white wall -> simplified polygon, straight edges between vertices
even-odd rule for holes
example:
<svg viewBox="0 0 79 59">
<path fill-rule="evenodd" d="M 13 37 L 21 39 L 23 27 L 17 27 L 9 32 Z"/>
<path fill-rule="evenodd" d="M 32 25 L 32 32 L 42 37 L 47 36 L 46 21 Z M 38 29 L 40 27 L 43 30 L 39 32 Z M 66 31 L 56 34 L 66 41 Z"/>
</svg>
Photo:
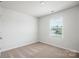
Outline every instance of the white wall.
<svg viewBox="0 0 79 59">
<path fill-rule="evenodd" d="M 40 28 L 39 33 L 40 33 L 39 37 L 41 42 L 56 46 L 67 49 L 75 51 L 79 51 L 79 6 L 75 7 L 70 9 L 55 13 L 51 15 L 50 15 L 40 18 L 39 26 Z M 55 16 L 62 16 L 63 18 L 64 27 L 63 32 L 63 38 L 59 39 L 61 38 L 57 38 L 57 40 L 55 37 L 51 37 L 50 35 L 50 31 L 49 24 L 50 26 L 50 21 L 53 17 L 57 17 Z"/>
<path fill-rule="evenodd" d="M 3 8 L 3 13 L 1 14 L 2 16 L 1 15 L 0 19 L 2 22 L 1 21 L 3 30 L 2 32 L 3 36 L 3 43 L 1 44 L 0 42 L 0 45 L 4 45 L 2 49 L 2 50 L 6 50 L 11 49 L 17 47 L 18 47 L 29 44 L 34 43 L 38 41 L 37 38 L 37 19 L 36 18 L 25 14 L 19 13 L 15 11 L 9 9 Z"/>
<path fill-rule="evenodd" d="M 2 37 L 2 28 L 3 30 L 2 22 L 2 18 L 1 20 L 3 10 L 0 6 L 0 37 Z M 4 45 L 3 40 L 0 39 L 0 53 L 1 51 L 1 47 L 2 49 Z"/>
</svg>

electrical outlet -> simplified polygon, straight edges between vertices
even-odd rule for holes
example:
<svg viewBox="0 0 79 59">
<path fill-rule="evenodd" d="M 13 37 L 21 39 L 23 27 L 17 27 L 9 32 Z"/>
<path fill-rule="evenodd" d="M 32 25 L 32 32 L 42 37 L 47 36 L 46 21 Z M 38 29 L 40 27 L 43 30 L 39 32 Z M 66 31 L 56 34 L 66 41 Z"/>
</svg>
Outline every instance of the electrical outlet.
<svg viewBox="0 0 79 59">
<path fill-rule="evenodd" d="M 0 49 L 0 57 L 1 55 L 1 47 Z"/>
</svg>

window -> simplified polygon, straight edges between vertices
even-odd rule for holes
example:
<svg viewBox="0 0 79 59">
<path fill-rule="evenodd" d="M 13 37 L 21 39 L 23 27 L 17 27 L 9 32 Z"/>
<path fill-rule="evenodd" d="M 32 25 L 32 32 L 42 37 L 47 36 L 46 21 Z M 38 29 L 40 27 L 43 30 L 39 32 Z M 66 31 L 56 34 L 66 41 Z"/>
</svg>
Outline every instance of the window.
<svg viewBox="0 0 79 59">
<path fill-rule="evenodd" d="M 50 31 L 52 36 L 56 36 L 59 37 L 57 36 L 61 37 L 62 37 L 63 30 L 62 32 L 63 28 L 63 19 L 60 15 L 59 17 L 55 17 L 50 20 Z"/>
</svg>

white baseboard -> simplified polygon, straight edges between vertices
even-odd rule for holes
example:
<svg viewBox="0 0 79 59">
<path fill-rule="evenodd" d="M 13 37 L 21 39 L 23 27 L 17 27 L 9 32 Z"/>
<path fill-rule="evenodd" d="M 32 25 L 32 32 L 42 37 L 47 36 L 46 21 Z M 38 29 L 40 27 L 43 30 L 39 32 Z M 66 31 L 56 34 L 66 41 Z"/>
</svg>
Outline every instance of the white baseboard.
<svg viewBox="0 0 79 59">
<path fill-rule="evenodd" d="M 61 47 L 56 45 L 52 45 L 52 44 L 46 42 L 40 41 L 40 42 L 53 46 L 60 48 L 71 51 L 72 52 L 79 53 L 79 51 L 72 49 Z"/>
<path fill-rule="evenodd" d="M 5 49 L 1 50 L 1 52 L 7 51 L 13 49 L 18 48 L 24 46 L 31 44 L 38 42 L 39 41 L 31 41 L 31 42 L 24 44 L 17 46 Z"/>
</svg>

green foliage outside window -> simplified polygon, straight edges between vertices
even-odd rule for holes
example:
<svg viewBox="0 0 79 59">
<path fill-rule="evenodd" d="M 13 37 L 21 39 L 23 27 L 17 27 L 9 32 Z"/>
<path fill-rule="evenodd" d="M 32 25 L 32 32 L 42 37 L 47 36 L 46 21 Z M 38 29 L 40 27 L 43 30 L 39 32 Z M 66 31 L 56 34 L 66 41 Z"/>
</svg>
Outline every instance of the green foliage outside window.
<svg viewBox="0 0 79 59">
<path fill-rule="evenodd" d="M 61 26 L 55 25 L 57 26 L 53 26 L 51 29 L 54 33 L 55 34 L 62 35 L 62 26 Z"/>
</svg>

